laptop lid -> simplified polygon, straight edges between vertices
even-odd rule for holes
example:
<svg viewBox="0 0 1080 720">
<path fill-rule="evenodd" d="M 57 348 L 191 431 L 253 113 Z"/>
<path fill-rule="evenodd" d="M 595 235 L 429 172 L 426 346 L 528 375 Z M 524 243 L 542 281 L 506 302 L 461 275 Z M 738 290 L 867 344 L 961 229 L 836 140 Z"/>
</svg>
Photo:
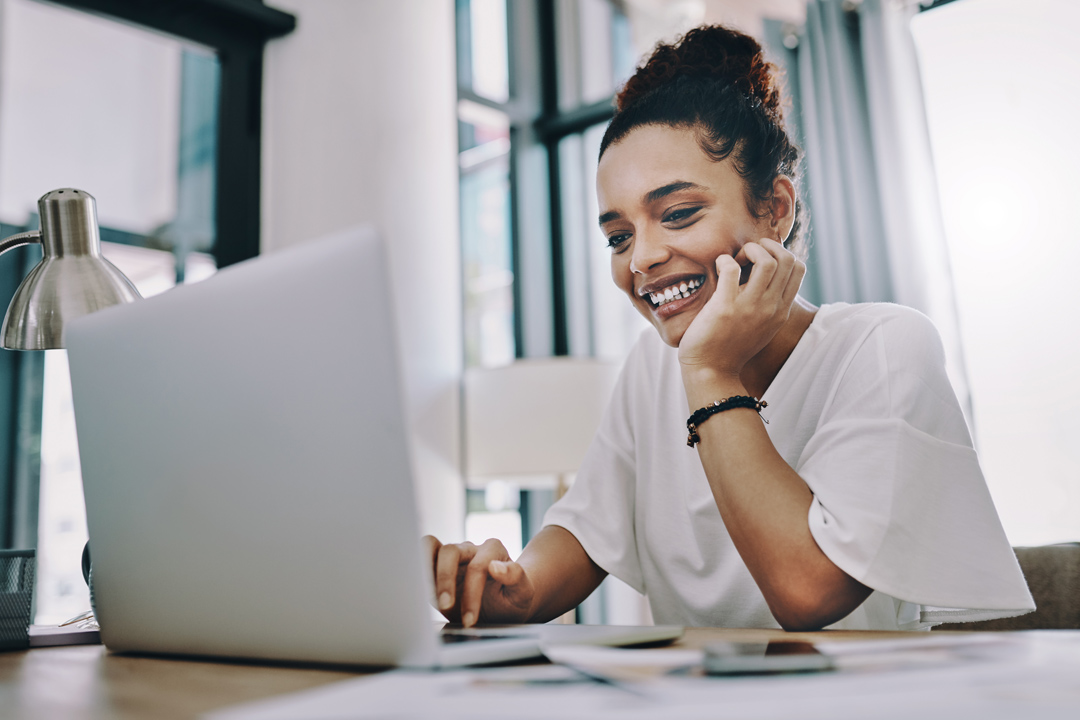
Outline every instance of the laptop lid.
<svg viewBox="0 0 1080 720">
<path fill-rule="evenodd" d="M 66 332 L 93 563 L 93 592 L 104 643 L 118 650 L 366 664 L 432 665 L 436 650 L 422 566 L 384 251 L 371 230 L 356 229 L 229 267 L 205 281 L 138 302 L 101 311 L 72 323 Z"/>
</svg>

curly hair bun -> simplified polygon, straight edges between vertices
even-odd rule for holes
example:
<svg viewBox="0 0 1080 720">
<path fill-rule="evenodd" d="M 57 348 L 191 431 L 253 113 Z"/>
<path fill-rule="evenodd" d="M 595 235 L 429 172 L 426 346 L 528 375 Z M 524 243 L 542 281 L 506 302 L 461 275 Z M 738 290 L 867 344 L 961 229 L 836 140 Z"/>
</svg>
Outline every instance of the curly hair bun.
<svg viewBox="0 0 1080 720">
<path fill-rule="evenodd" d="M 712 79 L 726 86 L 732 86 L 747 97 L 759 101 L 770 116 L 779 119 L 781 115 L 781 94 L 774 76 L 775 66 L 765 61 L 760 44 L 751 37 L 735 30 L 717 25 L 693 28 L 672 44 L 660 42 L 646 63 L 627 82 L 616 98 L 616 109 L 620 112 L 651 91 L 681 76 Z"/>
</svg>

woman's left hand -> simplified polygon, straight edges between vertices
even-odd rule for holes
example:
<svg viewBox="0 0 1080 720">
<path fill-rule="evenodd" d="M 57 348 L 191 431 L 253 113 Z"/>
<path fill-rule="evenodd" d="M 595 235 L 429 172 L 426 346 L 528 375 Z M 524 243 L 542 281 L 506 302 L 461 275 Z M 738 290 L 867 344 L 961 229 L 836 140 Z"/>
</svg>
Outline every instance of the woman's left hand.
<svg viewBox="0 0 1080 720">
<path fill-rule="evenodd" d="M 746 243 L 735 256 L 722 255 L 716 259 L 717 283 L 714 293 L 687 328 L 679 344 L 679 360 L 684 370 L 701 370 L 737 379 L 745 365 L 770 342 L 787 320 L 806 271 L 805 264 L 775 240 L 764 238 L 758 241 Z M 752 264 L 749 279 L 744 285 L 739 285 L 742 266 Z"/>
</svg>

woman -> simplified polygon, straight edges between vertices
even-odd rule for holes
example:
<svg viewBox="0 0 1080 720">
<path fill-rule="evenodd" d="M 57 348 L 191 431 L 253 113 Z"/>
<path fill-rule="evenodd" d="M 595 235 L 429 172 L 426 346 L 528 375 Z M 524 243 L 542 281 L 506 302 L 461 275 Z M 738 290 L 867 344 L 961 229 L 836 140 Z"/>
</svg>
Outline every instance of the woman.
<svg viewBox="0 0 1080 720">
<path fill-rule="evenodd" d="M 444 545 L 429 535 L 438 608 L 460 622 L 543 622 L 583 601 L 610 572 L 648 596 L 657 623 L 762 627 L 896 629 L 1020 614 L 1034 606 L 991 502 L 957 401 L 945 374 L 941 343 L 930 321 L 916 312 L 889 304 L 812 306 L 796 295 L 806 268 L 798 258 L 800 211 L 797 189 L 799 153 L 784 130 L 779 90 L 756 40 L 716 25 L 692 30 L 674 45 L 662 45 L 625 85 L 602 144 L 597 183 L 601 229 L 609 240 L 613 280 L 657 331 L 643 336 L 629 357 L 611 406 L 571 490 L 545 516 L 545 526 L 514 563 L 498 541 Z"/>
</svg>

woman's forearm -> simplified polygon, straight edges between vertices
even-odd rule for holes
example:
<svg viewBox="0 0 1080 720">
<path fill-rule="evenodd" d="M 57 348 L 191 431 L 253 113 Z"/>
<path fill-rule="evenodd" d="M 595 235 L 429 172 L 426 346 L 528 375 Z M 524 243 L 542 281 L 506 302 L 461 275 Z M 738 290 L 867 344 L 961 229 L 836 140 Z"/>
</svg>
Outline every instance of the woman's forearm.
<svg viewBox="0 0 1080 720">
<path fill-rule="evenodd" d="M 817 629 L 845 617 L 868 596 L 871 590 L 849 576 L 824 555 L 810 533 L 807 516 L 814 496 L 807 485 L 777 452 L 756 412 L 752 409 L 738 408 L 715 414 L 697 428 L 701 440 L 697 447 L 714 498 L 734 544 L 762 592 L 775 618 L 786 629 Z M 749 394 L 739 378 L 683 373 L 690 406 L 695 409 L 727 397 Z"/>
<path fill-rule="evenodd" d="M 560 526 L 546 526 L 529 542 L 518 560 L 533 584 L 535 595 L 528 622 L 546 622 L 559 616 L 576 606 L 592 593 L 604 578 L 608 574 L 593 562 L 573 534 Z"/>
</svg>

